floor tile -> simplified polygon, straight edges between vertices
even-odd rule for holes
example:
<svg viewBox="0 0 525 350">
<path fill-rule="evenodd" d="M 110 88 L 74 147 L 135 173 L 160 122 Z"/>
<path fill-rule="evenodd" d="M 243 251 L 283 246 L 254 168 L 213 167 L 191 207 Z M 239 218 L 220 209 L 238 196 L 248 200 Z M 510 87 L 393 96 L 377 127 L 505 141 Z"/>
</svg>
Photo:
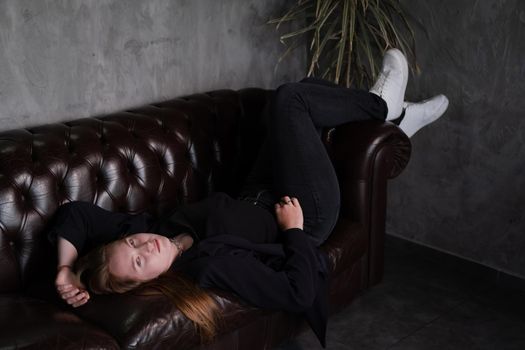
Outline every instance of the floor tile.
<svg viewBox="0 0 525 350">
<path fill-rule="evenodd" d="M 525 291 L 492 285 L 488 288 L 479 291 L 473 294 L 473 300 L 484 306 L 486 309 L 515 321 L 525 322 Z"/>
<path fill-rule="evenodd" d="M 299 337 L 295 339 L 287 341 L 273 350 L 323 350 L 322 346 L 320 345 L 313 332 L 307 331 Z M 332 339 L 327 339 L 327 343 L 326 350 L 359 350 L 359 348 L 349 347 L 348 345 L 342 344 Z"/>
<path fill-rule="evenodd" d="M 525 323 L 511 320 L 501 314 L 492 312 L 482 305 L 472 301 L 467 301 L 439 319 L 388 348 L 392 350 L 400 350 L 423 349 L 427 350 L 458 349 L 478 349 L 485 350 L 503 349 L 508 350 L 512 349 L 521 350 L 525 349 Z"/>
<path fill-rule="evenodd" d="M 419 249 L 415 244 L 387 236 L 385 258 L 385 275 L 383 281 L 366 292 L 343 310 L 329 319 L 327 333 L 327 350 L 425 349 L 525 349 L 525 292 L 501 287 L 495 285 L 478 273 L 471 274 L 467 271 L 484 271 L 476 268 L 455 268 L 453 259 L 448 259 L 447 263 L 442 263 L 426 256 L 429 248 Z M 281 344 L 276 350 L 317 350 L 322 348 L 311 330 L 307 330 L 297 338 Z"/>
</svg>

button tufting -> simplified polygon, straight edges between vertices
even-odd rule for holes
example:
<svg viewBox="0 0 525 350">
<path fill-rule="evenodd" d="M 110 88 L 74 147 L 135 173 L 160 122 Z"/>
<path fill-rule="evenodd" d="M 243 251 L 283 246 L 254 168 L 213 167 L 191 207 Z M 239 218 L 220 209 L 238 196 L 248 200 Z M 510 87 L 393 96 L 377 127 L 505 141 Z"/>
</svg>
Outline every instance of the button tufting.
<svg viewBox="0 0 525 350">
<path fill-rule="evenodd" d="M 9 245 L 10 247 L 14 247 L 15 246 L 15 242 L 13 241 L 9 241 Z"/>
</svg>

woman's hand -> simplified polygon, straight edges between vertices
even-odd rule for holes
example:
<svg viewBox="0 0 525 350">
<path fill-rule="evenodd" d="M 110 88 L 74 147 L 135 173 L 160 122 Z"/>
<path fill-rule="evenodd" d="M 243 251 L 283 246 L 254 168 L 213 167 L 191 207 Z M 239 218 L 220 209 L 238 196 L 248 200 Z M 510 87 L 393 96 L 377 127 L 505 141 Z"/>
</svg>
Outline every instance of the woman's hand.
<svg viewBox="0 0 525 350">
<path fill-rule="evenodd" d="M 281 198 L 280 202 L 275 204 L 275 208 L 278 226 L 283 231 L 288 229 L 295 228 L 303 229 L 303 213 L 300 205 L 298 199 L 294 197 L 285 196 Z"/>
<path fill-rule="evenodd" d="M 71 266 L 59 266 L 57 276 L 55 282 L 56 289 L 59 294 L 66 302 L 74 307 L 80 306 L 84 304 L 89 300 L 90 296 L 88 292 L 83 284 L 80 280 L 78 276 L 73 272 Z"/>
</svg>

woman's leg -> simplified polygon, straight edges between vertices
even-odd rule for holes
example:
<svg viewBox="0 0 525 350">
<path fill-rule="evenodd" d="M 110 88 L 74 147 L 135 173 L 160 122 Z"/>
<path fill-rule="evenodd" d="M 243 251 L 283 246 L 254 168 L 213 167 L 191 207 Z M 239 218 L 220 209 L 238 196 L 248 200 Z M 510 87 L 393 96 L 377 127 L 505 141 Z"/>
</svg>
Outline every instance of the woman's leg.
<svg viewBox="0 0 525 350">
<path fill-rule="evenodd" d="M 262 189 L 267 189 L 272 187 L 272 151 L 267 138 L 266 137 L 261 146 L 256 159 L 247 177 L 244 182 L 241 194 L 248 194 L 252 195 L 256 192 Z M 299 83 L 308 84 L 315 84 L 335 88 L 339 88 L 340 86 L 330 81 L 315 77 L 306 77 L 299 81 Z M 266 106 L 262 113 L 263 113 L 263 118 L 268 123 L 269 106 Z M 321 137 L 322 131 L 322 127 L 316 127 L 317 132 Z"/>
<path fill-rule="evenodd" d="M 347 122 L 374 119 L 384 121 L 389 115 L 392 120 L 401 112 L 404 93 L 408 76 L 406 58 L 398 49 L 390 49 L 385 53 L 382 69 L 375 84 L 369 92 L 340 87 L 318 78 L 306 78 L 300 83 L 284 84 L 278 88 L 272 100 L 267 120 L 268 132 L 265 149 L 266 155 L 261 158 L 260 166 L 271 170 L 272 189 L 278 198 L 285 195 L 298 198 L 302 207 L 305 221 L 304 226 L 305 232 L 319 246 L 331 232 L 338 216 L 340 201 L 340 193 L 335 171 L 318 134 L 319 130 L 324 127 L 333 127 Z"/>
<path fill-rule="evenodd" d="M 328 80 L 322 79 L 323 78 L 311 77 L 305 77 L 299 82 L 302 83 L 306 83 L 322 85 L 330 87 L 340 87 L 340 86 Z"/>
<path fill-rule="evenodd" d="M 280 86 L 271 102 L 267 138 L 272 157 L 273 190 L 278 197 L 286 195 L 298 198 L 303 210 L 305 231 L 317 245 L 321 245 L 331 232 L 337 220 L 340 202 L 340 192 L 335 171 L 324 146 L 317 132 L 319 128 L 336 126 L 347 122 L 374 119 L 384 121 L 387 111 L 385 101 L 373 93 L 340 87 L 335 88 L 318 84 L 290 83 Z"/>
</svg>

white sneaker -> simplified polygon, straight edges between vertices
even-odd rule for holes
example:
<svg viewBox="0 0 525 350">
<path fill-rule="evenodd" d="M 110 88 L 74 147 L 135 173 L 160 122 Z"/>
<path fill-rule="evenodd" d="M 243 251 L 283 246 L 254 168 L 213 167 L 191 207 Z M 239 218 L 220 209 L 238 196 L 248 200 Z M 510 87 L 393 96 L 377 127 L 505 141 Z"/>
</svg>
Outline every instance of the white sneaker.
<svg viewBox="0 0 525 350">
<path fill-rule="evenodd" d="M 449 101 L 445 95 L 441 94 L 417 103 L 405 102 L 405 114 L 399 125 L 400 128 L 404 131 L 407 136 L 411 137 L 419 130 L 423 127 L 437 120 L 448 109 Z"/>
<path fill-rule="evenodd" d="M 395 48 L 387 50 L 383 59 L 382 68 L 377 80 L 370 90 L 370 92 L 379 96 L 386 102 L 388 110 L 386 120 L 391 120 L 399 117 L 403 108 L 403 101 L 408 78 L 408 66 L 406 58 L 400 50 Z"/>
</svg>

